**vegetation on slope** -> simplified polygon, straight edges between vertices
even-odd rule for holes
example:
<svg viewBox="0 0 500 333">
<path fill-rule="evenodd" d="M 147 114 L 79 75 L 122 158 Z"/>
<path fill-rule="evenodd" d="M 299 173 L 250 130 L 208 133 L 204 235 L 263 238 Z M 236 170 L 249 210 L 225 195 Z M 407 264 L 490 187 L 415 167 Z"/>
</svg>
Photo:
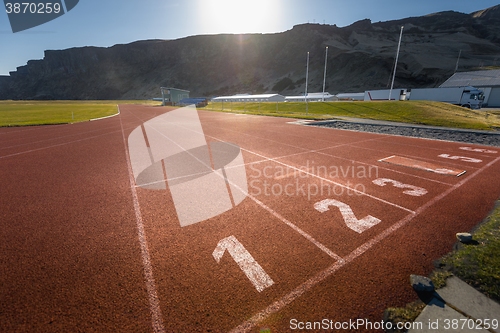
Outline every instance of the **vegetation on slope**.
<svg viewBox="0 0 500 333">
<path fill-rule="evenodd" d="M 207 109 L 217 111 L 242 112 L 252 114 L 321 120 L 342 117 L 362 118 L 416 124 L 480 130 L 492 130 L 500 128 L 500 113 L 492 111 L 472 110 L 445 103 L 427 101 L 381 102 L 314 102 L 308 103 L 300 102 L 296 103 L 292 102 L 281 103 L 271 102 L 253 103 L 219 102 L 208 104 Z"/>
</svg>

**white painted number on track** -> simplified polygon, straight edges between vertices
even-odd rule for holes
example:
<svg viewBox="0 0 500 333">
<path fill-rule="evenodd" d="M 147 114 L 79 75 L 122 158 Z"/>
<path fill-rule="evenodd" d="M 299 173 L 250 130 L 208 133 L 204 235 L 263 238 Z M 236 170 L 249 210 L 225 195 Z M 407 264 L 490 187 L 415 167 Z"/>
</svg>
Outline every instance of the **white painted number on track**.
<svg viewBox="0 0 500 333">
<path fill-rule="evenodd" d="M 453 160 L 460 160 L 465 162 L 476 163 L 481 163 L 482 161 L 483 160 L 468 157 L 460 156 L 451 156 L 448 154 L 442 154 L 438 156 L 444 158 L 445 158 Z"/>
<path fill-rule="evenodd" d="M 340 211 L 347 226 L 354 231 L 358 233 L 361 233 L 376 225 L 381 222 L 381 220 L 370 215 L 358 220 L 354 214 L 350 206 L 342 202 L 332 199 L 325 199 L 324 201 L 318 202 L 313 207 L 320 212 L 323 213 L 329 210 L 329 206 L 336 206 Z"/>
<path fill-rule="evenodd" d="M 483 149 L 479 148 L 465 147 L 459 147 L 459 149 L 474 152 L 478 152 L 492 154 L 496 154 L 497 152 L 498 151 L 492 150 Z"/>
<path fill-rule="evenodd" d="M 229 236 L 229 237 L 222 239 L 218 244 L 212 255 L 213 255 L 218 264 L 226 250 L 227 250 L 232 257 L 255 287 L 259 293 L 275 283 L 237 239 L 233 236 Z"/>
<path fill-rule="evenodd" d="M 382 187 L 389 183 L 393 184 L 394 187 L 402 189 L 409 189 L 404 191 L 403 192 L 403 193 L 411 196 L 421 196 L 426 195 L 428 191 L 426 189 L 419 187 L 407 184 L 404 184 L 398 181 L 397 181 L 390 179 L 384 178 L 381 178 L 374 180 L 373 183 Z"/>
</svg>

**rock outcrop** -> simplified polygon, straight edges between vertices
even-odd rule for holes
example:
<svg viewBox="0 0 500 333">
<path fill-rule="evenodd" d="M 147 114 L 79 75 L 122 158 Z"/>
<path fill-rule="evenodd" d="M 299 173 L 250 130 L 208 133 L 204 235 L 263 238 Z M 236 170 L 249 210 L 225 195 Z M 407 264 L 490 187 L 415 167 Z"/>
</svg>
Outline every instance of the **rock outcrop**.
<svg viewBox="0 0 500 333">
<path fill-rule="evenodd" d="M 439 85 L 454 72 L 458 56 L 461 50 L 460 71 L 499 65 L 500 43 L 500 5 L 470 14 L 443 12 L 421 17 L 415 17 L 394 21 L 373 23 L 369 20 L 363 20 L 346 27 L 316 24 L 297 25 L 288 31 L 274 34 L 214 35 L 195 36 L 174 40 L 147 40 L 109 47 L 85 47 L 46 51 L 43 60 L 32 60 L 6 77 L 0 77 L 0 99 L 141 99 L 159 96 L 159 86 L 175 87 L 192 91 L 190 96 L 209 96 L 238 93 L 257 93 L 274 92 L 288 95 L 304 93 L 306 53 L 310 53 L 309 92 L 322 90 L 325 48 L 329 47 L 326 87 L 330 93 L 363 91 L 369 89 L 386 88 L 390 81 L 401 26 L 405 26 L 395 86 L 414 87 L 433 87 Z"/>
</svg>

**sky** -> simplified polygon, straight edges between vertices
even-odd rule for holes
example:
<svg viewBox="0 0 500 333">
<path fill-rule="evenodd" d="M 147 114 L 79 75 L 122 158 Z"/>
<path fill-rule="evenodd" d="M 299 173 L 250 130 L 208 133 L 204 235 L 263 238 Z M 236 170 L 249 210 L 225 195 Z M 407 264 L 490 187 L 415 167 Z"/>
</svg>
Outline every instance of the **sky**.
<svg viewBox="0 0 500 333">
<path fill-rule="evenodd" d="M 118 44 L 124 44 L 139 40 L 156 39 L 176 39 L 195 35 L 229 33 L 274 33 L 289 30 L 295 25 L 306 23 L 335 24 L 340 27 L 347 26 L 357 21 L 368 18 L 375 22 L 393 20 L 414 16 L 420 16 L 442 11 L 452 10 L 464 13 L 470 13 L 500 4 L 500 0 L 465 1 L 461 0 L 415 0 L 411 1 L 391 0 L 213 0 L 81 0 L 72 10 L 54 20 L 28 30 L 13 34 L 5 7 L 0 12 L 0 75 L 6 75 L 20 66 L 26 65 L 28 60 L 43 59 L 44 50 L 55 50 L 87 46 L 109 47 Z"/>
</svg>

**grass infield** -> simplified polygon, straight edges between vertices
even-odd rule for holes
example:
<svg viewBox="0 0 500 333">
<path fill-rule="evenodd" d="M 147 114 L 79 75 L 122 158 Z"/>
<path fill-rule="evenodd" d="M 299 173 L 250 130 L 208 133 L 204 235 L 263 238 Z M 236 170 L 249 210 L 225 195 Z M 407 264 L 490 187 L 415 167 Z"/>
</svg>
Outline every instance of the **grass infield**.
<svg viewBox="0 0 500 333">
<path fill-rule="evenodd" d="M 440 271 L 436 272 L 449 272 L 455 275 L 498 302 L 500 302 L 500 201 L 498 201 L 495 209 L 492 213 L 473 233 L 473 244 L 468 245 L 460 244 L 457 250 L 445 256 L 439 261 Z"/>
<path fill-rule="evenodd" d="M 40 125 L 59 124 L 75 123 L 103 117 L 115 115 L 118 111 L 117 104 L 145 104 L 158 105 L 158 102 L 142 101 L 0 101 L 0 127 Z"/>
<path fill-rule="evenodd" d="M 306 107 L 306 103 L 287 102 L 283 103 L 269 102 L 260 102 L 245 103 L 237 102 L 211 103 L 205 108 L 214 111 L 233 112 L 253 114 L 297 118 L 323 120 L 338 117 L 348 117 L 390 121 L 435 126 L 481 130 L 494 130 L 500 128 L 500 112 L 496 111 L 472 110 L 445 103 L 426 101 L 408 101 L 400 102 L 378 101 L 376 102 L 310 102 Z"/>
<path fill-rule="evenodd" d="M 457 128 L 485 130 L 495 130 L 500 128 L 500 111 L 471 110 L 445 103 L 416 101 L 406 101 L 404 102 L 312 102 L 307 104 L 307 113 L 305 103 L 277 103 L 273 102 L 251 103 L 211 103 L 203 109 L 216 111 L 231 112 L 306 119 L 324 120 L 339 117 L 346 117 L 361 118 Z M 92 119 L 113 115 L 117 113 L 117 104 L 142 104 L 159 106 L 160 102 L 148 101 L 121 101 L 0 101 L 0 127 L 75 123 Z"/>
</svg>

